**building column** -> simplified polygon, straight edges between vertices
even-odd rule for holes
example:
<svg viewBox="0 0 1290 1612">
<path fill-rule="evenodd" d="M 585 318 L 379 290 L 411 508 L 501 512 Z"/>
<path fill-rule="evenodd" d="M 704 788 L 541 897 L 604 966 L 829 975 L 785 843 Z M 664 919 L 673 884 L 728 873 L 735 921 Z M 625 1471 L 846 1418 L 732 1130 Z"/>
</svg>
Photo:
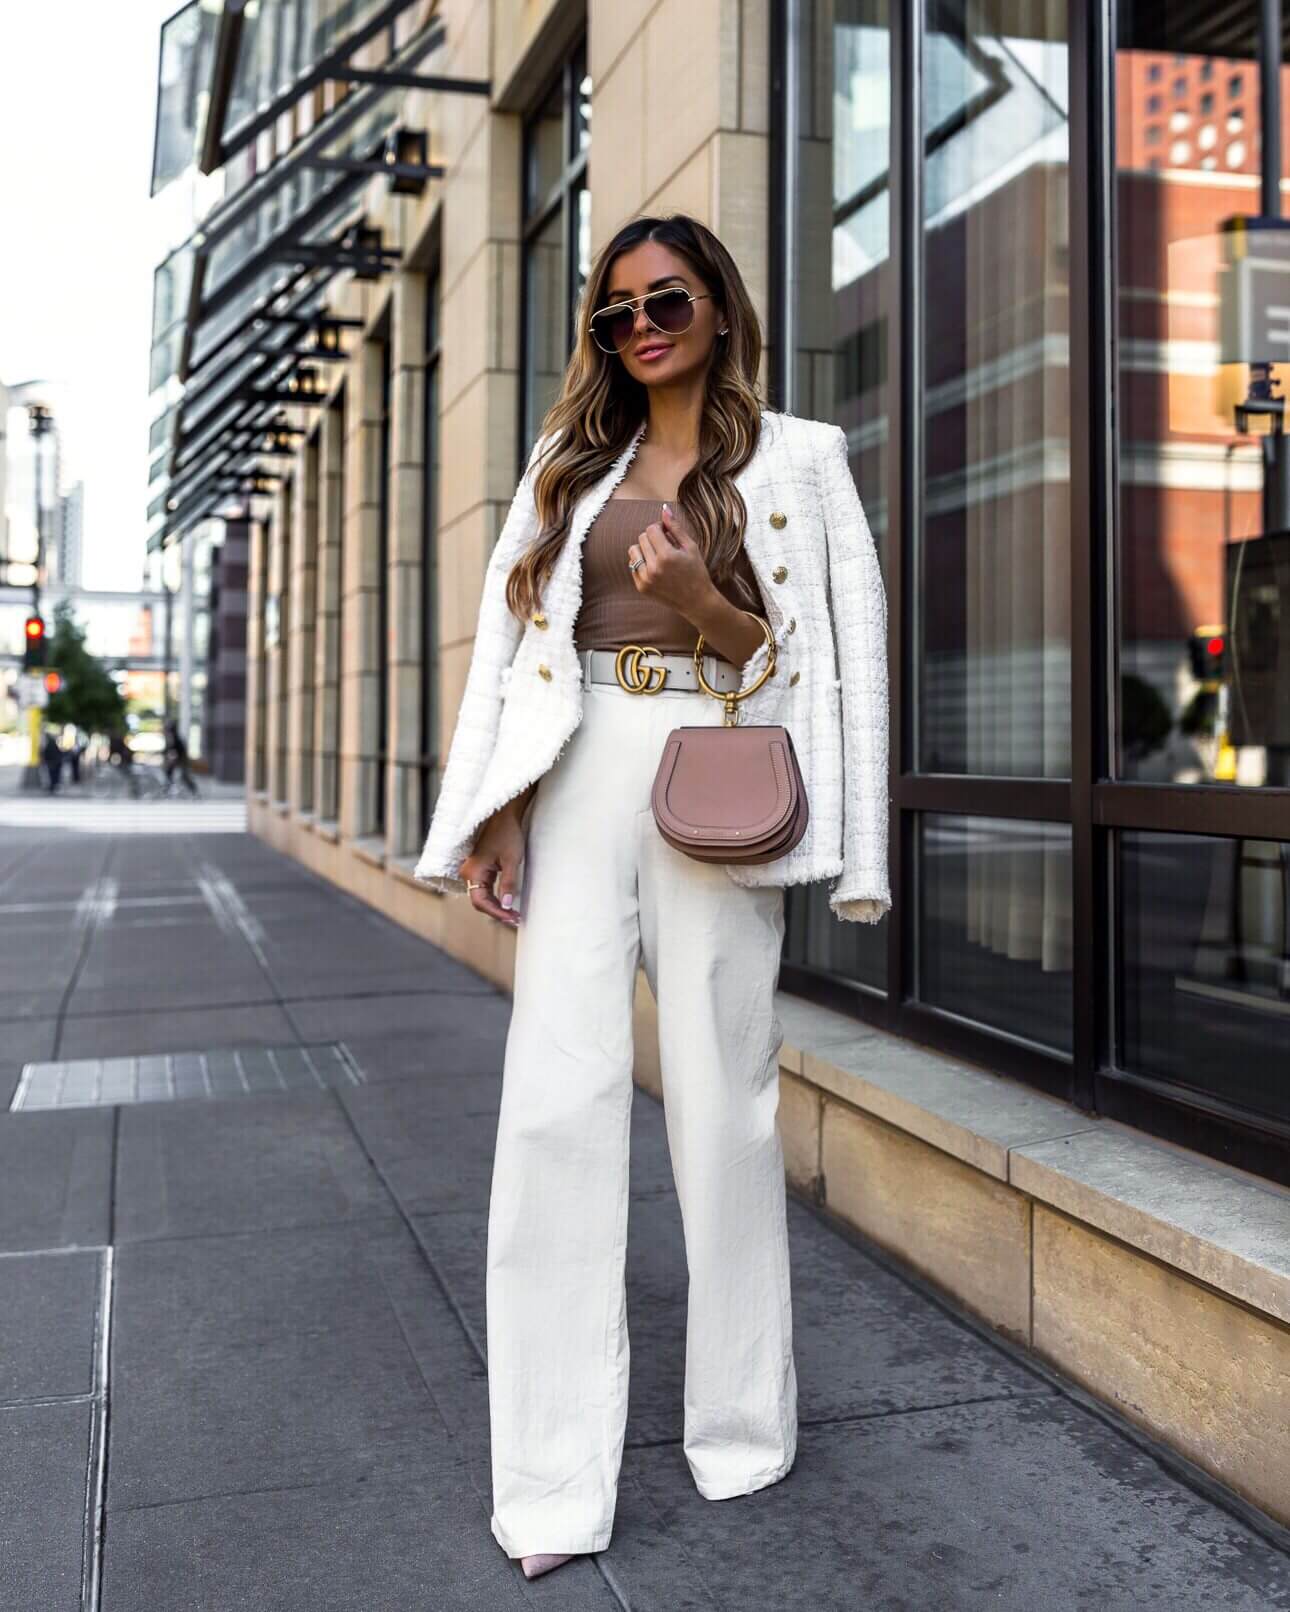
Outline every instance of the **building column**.
<svg viewBox="0 0 1290 1612">
<path fill-rule="evenodd" d="M 251 520 L 249 524 L 249 550 L 247 617 L 245 774 L 253 793 L 267 791 L 267 737 L 264 720 L 266 667 L 265 656 L 266 561 L 267 535 L 263 521 Z"/>
<path fill-rule="evenodd" d="M 379 630 L 379 483 L 383 356 L 380 342 L 363 341 L 356 350 L 351 368 L 353 383 L 346 413 L 344 496 L 344 544 L 341 589 L 342 626 L 340 808 L 340 834 L 343 839 L 363 838 L 375 831 L 378 706 Z"/>
<path fill-rule="evenodd" d="M 287 645 L 288 667 L 288 746 L 289 758 L 287 796 L 294 814 L 312 811 L 314 798 L 314 708 L 317 517 L 317 489 L 318 445 L 316 436 L 307 439 L 296 457 L 292 505 L 293 525 L 289 592 L 296 605 L 291 612 L 290 633 Z"/>
<path fill-rule="evenodd" d="M 285 802 L 287 786 L 286 765 L 286 638 L 289 626 L 288 582 L 289 578 L 290 482 L 283 482 L 273 496 L 272 513 L 268 527 L 265 627 L 266 751 L 269 799 L 273 803 Z"/>
<path fill-rule="evenodd" d="M 211 654 L 208 659 L 207 705 L 210 740 L 208 756 L 212 774 L 223 782 L 241 782 L 249 775 L 245 769 L 245 729 L 254 706 L 247 679 L 249 549 L 252 523 L 246 518 L 225 521 L 223 541 L 217 555 L 215 583 L 216 603 L 211 619 Z"/>
<path fill-rule="evenodd" d="M 386 781 L 386 852 L 393 858 L 419 852 L 422 663 L 424 624 L 421 618 L 424 533 L 425 277 L 403 271 L 395 277 L 392 298 L 391 331 L 392 394 L 389 577 L 390 654 L 388 676 L 389 748 L 391 758 Z"/>
<path fill-rule="evenodd" d="M 339 817 L 339 781 L 341 578 L 343 499 L 344 403 L 340 401 L 324 409 L 319 436 L 317 518 L 317 600 L 315 626 L 314 715 L 314 808 L 319 822 L 335 823 Z"/>
</svg>

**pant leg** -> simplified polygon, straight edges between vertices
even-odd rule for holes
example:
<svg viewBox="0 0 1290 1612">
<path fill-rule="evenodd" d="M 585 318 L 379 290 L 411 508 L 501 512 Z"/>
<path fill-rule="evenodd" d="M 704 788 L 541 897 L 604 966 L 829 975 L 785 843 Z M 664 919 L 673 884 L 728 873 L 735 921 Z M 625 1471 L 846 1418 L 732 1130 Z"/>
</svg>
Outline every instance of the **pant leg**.
<svg viewBox="0 0 1290 1612">
<path fill-rule="evenodd" d="M 586 693 L 583 720 L 561 756 L 539 785 L 528 815 L 518 905 L 513 1007 L 506 1047 L 488 1226 L 487 1339 L 493 1493 L 492 1533 L 509 1555 L 602 1550 L 611 1537 L 626 1421 L 629 1355 L 625 1300 L 629 1127 L 633 1089 L 632 997 L 639 952 L 636 865 L 631 770 L 642 763 L 628 695 L 593 690 Z"/>
<path fill-rule="evenodd" d="M 639 815 L 641 931 L 646 971 L 658 1005 L 661 1075 L 673 1172 L 682 1211 L 689 1273 L 684 1409 L 684 1453 L 696 1485 L 705 1499 L 722 1499 L 752 1492 L 784 1477 L 796 1457 L 797 1412 L 783 1150 L 778 1127 L 778 1054 L 784 1035 L 773 1004 L 784 932 L 784 888 L 738 886 L 720 864 L 700 862 L 667 845 L 648 811 Z M 713 720 L 706 710 L 688 721 Z"/>
</svg>

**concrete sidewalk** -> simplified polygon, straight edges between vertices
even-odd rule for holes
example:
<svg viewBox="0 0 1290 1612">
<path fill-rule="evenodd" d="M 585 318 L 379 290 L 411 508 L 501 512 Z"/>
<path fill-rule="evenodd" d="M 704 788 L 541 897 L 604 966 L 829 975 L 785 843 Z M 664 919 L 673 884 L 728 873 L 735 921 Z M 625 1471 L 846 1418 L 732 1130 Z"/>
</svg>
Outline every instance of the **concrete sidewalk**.
<svg viewBox="0 0 1290 1612">
<path fill-rule="evenodd" d="M 1290 1556 L 1242 1510 L 1188 1485 L 1178 1467 L 794 1200 L 789 1213 L 801 1431 L 796 1468 L 780 1485 L 738 1500 L 710 1504 L 695 1492 L 680 1446 L 687 1270 L 660 1106 L 638 1090 L 634 1106 L 628 1271 L 632 1364 L 630 1411 L 614 1538 L 608 1550 L 529 1584 L 491 1538 L 484 1299 L 486 1213 L 509 1001 L 480 977 L 245 835 L 83 834 L 52 826 L 0 830 L 0 1602 L 4 1612 L 223 1612 L 559 1609 L 911 1609 L 1290 1609 Z"/>
</svg>

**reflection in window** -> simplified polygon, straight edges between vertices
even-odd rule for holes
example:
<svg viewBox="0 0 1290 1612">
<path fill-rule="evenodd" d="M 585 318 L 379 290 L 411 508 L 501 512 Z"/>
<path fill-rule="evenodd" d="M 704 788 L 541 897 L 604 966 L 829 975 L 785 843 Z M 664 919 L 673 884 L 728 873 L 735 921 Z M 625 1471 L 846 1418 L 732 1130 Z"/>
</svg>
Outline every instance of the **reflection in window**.
<svg viewBox="0 0 1290 1612">
<path fill-rule="evenodd" d="M 1123 1014 L 1118 1062 L 1125 1069 L 1203 1091 L 1264 1118 L 1290 1122 L 1290 843 L 1127 831 L 1121 835 L 1120 861 L 1123 902 Z"/>
<path fill-rule="evenodd" d="M 1287 475 L 1286 440 L 1278 425 L 1288 346 L 1278 313 L 1290 267 L 1290 229 L 1253 232 L 1233 226 L 1259 211 L 1257 129 L 1217 151 L 1215 131 L 1207 129 L 1197 147 L 1175 147 L 1170 170 L 1155 173 L 1143 149 L 1149 136 L 1145 65 L 1153 54 L 1190 42 L 1175 12 L 1135 0 L 1120 0 L 1116 70 L 1115 201 L 1117 216 L 1118 424 L 1118 773 L 1127 780 L 1282 787 L 1290 783 L 1290 524 L 1276 491 Z M 1258 0 L 1242 0 L 1240 36 L 1255 48 Z M 1203 58 L 1183 52 L 1183 74 L 1199 79 Z M 1244 84 L 1244 74 L 1232 72 L 1228 90 Z"/>
<path fill-rule="evenodd" d="M 1008 819 L 925 813 L 920 820 L 920 999 L 955 1014 L 1066 1054 L 1072 1051 L 1072 921 L 1071 830 L 1065 825 Z"/>
<path fill-rule="evenodd" d="M 801 200 L 798 239 L 794 242 L 796 291 L 793 412 L 843 425 L 851 444 L 851 469 L 871 527 L 884 573 L 888 570 L 887 476 L 893 435 L 888 418 L 889 341 L 901 292 L 890 274 L 891 57 L 888 0 L 803 0 Z M 820 973 L 857 981 L 874 990 L 886 989 L 888 925 L 840 924 L 827 905 L 829 883 L 789 887 L 786 896 L 785 960 Z M 826 167 L 817 161 L 818 131 L 832 127 L 832 164 Z M 831 100 L 815 104 L 832 89 Z"/>
<path fill-rule="evenodd" d="M 1067 10 L 1062 3 L 1032 7 L 929 2 L 925 52 L 924 515 L 917 594 L 920 604 L 919 764 L 926 771 L 1064 778 L 1070 769 L 1068 112 Z"/>
</svg>

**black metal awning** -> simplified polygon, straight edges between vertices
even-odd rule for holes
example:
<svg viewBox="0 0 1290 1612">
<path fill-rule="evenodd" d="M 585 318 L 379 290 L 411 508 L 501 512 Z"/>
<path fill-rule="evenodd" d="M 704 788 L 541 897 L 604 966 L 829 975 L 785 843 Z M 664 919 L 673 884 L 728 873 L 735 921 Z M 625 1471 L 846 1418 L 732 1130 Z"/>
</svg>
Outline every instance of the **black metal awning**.
<svg viewBox="0 0 1290 1612">
<path fill-rule="evenodd" d="M 287 405 L 313 402 L 320 393 L 299 387 L 301 365 L 323 365 L 344 355 L 337 322 L 323 318 L 324 289 L 338 271 L 374 279 L 399 260 L 361 216 L 362 189 L 373 174 L 388 176 L 393 190 L 417 190 L 443 170 L 428 161 L 426 134 L 399 125 L 406 88 L 456 89 L 487 95 L 488 81 L 451 79 L 421 72 L 425 59 L 444 42 L 444 26 L 427 0 L 193 0 L 163 26 L 153 184 L 155 190 L 188 167 L 207 171 L 230 162 L 240 184 L 155 272 L 150 380 L 166 402 L 150 433 L 149 549 L 215 512 L 232 487 L 253 479 L 268 427 Z M 312 96 L 303 135 L 261 173 L 254 170 L 268 131 L 306 96 Z M 319 117 L 314 92 L 331 81 L 347 90 Z"/>
</svg>

